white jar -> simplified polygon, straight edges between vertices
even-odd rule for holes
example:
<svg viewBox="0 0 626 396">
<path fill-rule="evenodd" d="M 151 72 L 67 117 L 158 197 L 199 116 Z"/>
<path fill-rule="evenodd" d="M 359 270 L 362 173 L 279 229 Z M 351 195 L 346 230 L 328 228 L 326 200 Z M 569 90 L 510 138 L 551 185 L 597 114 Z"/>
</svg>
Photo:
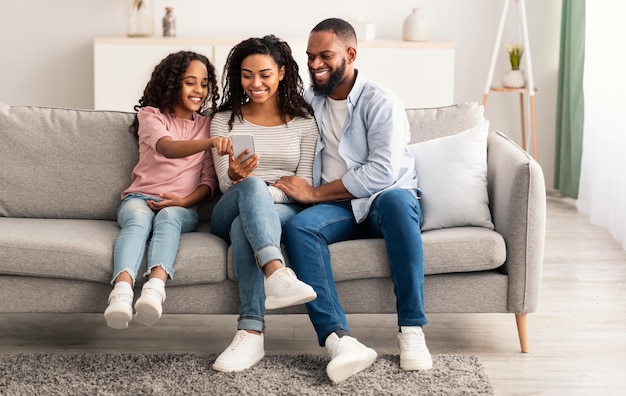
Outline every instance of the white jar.
<svg viewBox="0 0 626 396">
<path fill-rule="evenodd" d="M 130 37 L 144 37 L 153 35 L 154 13 L 154 4 L 153 0 L 126 0 L 127 34 Z"/>
<path fill-rule="evenodd" d="M 403 30 L 402 36 L 404 41 L 428 41 L 429 37 L 429 28 L 428 23 L 420 8 L 418 6 L 417 8 L 413 8 L 411 13 L 405 19 L 403 25 Z"/>
</svg>

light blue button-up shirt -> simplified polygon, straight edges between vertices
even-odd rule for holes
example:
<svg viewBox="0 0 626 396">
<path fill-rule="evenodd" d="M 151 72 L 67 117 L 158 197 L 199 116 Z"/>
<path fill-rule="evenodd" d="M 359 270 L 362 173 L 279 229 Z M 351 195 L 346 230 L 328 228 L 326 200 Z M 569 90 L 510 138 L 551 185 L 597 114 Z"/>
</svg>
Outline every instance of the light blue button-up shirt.
<svg viewBox="0 0 626 396">
<path fill-rule="evenodd" d="M 414 158 L 406 147 L 410 140 L 410 129 L 403 104 L 396 94 L 374 83 L 367 81 L 363 75 L 357 71 L 356 81 L 347 99 L 348 115 L 343 135 L 339 143 L 339 153 L 346 163 L 348 171 L 341 179 L 347 190 L 356 198 L 352 200 L 352 210 L 358 224 L 368 216 L 372 201 L 382 192 L 391 188 L 402 188 L 412 190 L 417 197 L 419 193 Z M 306 94 L 306 98 L 313 108 L 318 127 L 322 125 L 323 110 L 327 97 L 323 95 L 315 95 L 311 87 Z M 321 182 L 322 168 L 321 153 L 325 146 L 322 133 L 320 133 L 317 144 L 313 173 L 314 186 L 319 186 Z"/>
</svg>

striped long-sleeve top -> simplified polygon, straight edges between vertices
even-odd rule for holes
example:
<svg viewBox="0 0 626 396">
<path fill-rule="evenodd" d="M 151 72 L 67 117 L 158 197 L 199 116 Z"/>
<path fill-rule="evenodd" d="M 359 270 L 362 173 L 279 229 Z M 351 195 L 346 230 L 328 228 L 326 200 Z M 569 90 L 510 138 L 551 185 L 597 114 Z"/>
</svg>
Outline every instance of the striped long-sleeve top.
<svg viewBox="0 0 626 396">
<path fill-rule="evenodd" d="M 212 137 L 230 137 L 232 133 L 251 133 L 254 137 L 255 152 L 260 154 L 259 164 L 253 175 L 271 183 L 283 176 L 297 176 L 303 178 L 311 185 L 313 174 L 313 163 L 319 131 L 314 117 L 307 118 L 297 117 L 283 125 L 266 127 L 253 124 L 245 120 L 240 120 L 235 116 L 232 130 L 228 131 L 228 123 L 231 111 L 216 113 L 211 122 L 210 132 Z M 212 151 L 215 168 L 218 178 L 220 190 L 224 192 L 234 184 L 228 175 L 228 156 L 219 156 L 213 147 Z M 280 190 L 272 186 L 268 186 L 275 202 L 279 203 L 290 202 L 289 198 Z"/>
</svg>

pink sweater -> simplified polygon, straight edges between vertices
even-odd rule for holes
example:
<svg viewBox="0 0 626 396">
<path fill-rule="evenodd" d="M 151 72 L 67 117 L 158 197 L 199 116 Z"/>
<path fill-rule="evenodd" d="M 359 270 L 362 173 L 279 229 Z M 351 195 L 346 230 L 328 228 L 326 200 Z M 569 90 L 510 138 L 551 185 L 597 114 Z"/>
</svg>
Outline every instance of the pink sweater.
<svg viewBox="0 0 626 396">
<path fill-rule="evenodd" d="M 192 140 L 205 139 L 209 137 L 209 118 L 195 113 L 193 120 L 181 119 L 171 115 L 162 113 L 154 107 L 146 107 L 139 110 L 138 114 L 139 128 L 138 132 L 139 144 L 139 160 L 132 173 L 130 186 L 121 193 L 122 199 L 130 193 L 139 193 L 156 197 L 163 193 L 170 193 L 183 197 L 189 196 L 201 183 L 210 187 L 212 197 L 217 187 L 217 180 L 212 158 L 210 151 L 204 151 L 187 157 L 169 159 L 157 152 L 156 145 L 161 138 L 168 136 L 175 140 Z"/>
</svg>

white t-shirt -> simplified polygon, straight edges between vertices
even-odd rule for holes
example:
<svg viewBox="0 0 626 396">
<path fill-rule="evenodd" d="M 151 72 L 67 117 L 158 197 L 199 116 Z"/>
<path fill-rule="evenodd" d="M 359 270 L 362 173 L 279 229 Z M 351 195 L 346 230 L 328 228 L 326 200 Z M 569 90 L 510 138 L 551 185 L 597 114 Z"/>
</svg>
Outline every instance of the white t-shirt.
<svg viewBox="0 0 626 396">
<path fill-rule="evenodd" d="M 336 100 L 328 98 L 325 103 L 322 115 L 322 122 L 321 131 L 323 135 L 324 143 L 324 148 L 321 153 L 321 159 L 323 164 L 321 177 L 322 183 L 328 183 L 340 179 L 347 171 L 347 165 L 339 153 L 339 143 L 343 135 L 345 125 L 348 115 L 347 99 L 343 100 Z"/>
</svg>

